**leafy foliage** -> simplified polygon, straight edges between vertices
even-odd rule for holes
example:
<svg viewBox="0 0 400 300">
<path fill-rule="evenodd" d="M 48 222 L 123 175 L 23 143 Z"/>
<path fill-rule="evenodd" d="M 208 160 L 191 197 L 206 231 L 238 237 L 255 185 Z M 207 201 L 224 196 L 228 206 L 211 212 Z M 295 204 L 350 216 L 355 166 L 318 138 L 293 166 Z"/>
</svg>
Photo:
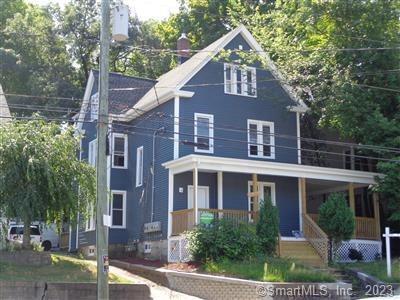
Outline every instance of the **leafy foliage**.
<svg viewBox="0 0 400 300">
<path fill-rule="evenodd" d="M 45 122 L 40 120 L 26 122 L 18 121 L 2 124 L 0 130 L 0 209 L 7 218 L 21 219 L 28 228 L 32 221 L 56 222 L 60 225 L 63 220 L 71 218 L 73 222 L 78 212 L 85 216 L 89 205 L 95 201 L 95 181 L 93 168 L 87 164 L 78 160 L 77 153 L 79 144 L 78 138 L 73 136 L 73 129 L 67 126 L 62 129 L 59 124 Z M 28 234 L 24 234 L 24 244 L 29 245 L 30 238 Z"/>
<path fill-rule="evenodd" d="M 236 224 L 230 220 L 221 219 L 214 222 L 208 226 L 201 225 L 188 233 L 189 249 L 195 260 L 199 261 L 214 260 L 218 260 L 224 258 L 235 260 L 241 260 L 256 256 L 259 253 L 260 249 L 258 238 L 255 231 L 255 226 L 244 223 Z"/>
<path fill-rule="evenodd" d="M 334 193 L 329 196 L 326 202 L 321 205 L 319 209 L 319 215 L 318 224 L 331 239 L 337 243 L 345 240 L 349 240 L 352 236 L 355 228 L 355 224 L 354 215 L 352 211 L 348 206 L 345 199 L 343 194 L 339 193 Z"/>
<path fill-rule="evenodd" d="M 339 193 L 334 193 L 329 196 L 326 202 L 321 205 L 319 209 L 319 215 L 318 224 L 321 228 L 328 236 L 331 246 L 333 245 L 335 248 L 340 243 L 345 240 L 349 240 L 352 236 L 354 232 L 355 226 L 355 220 L 354 215 L 351 209 L 347 205 L 346 201 L 343 194 Z M 332 255 L 332 251 L 329 251 L 331 257 Z"/>
<path fill-rule="evenodd" d="M 278 208 L 272 204 L 272 202 L 270 198 L 263 200 L 260 207 L 259 216 L 259 220 L 256 226 L 256 232 L 260 242 L 262 250 L 268 255 L 272 255 L 275 253 L 278 241 L 279 231 L 279 217 Z"/>
</svg>

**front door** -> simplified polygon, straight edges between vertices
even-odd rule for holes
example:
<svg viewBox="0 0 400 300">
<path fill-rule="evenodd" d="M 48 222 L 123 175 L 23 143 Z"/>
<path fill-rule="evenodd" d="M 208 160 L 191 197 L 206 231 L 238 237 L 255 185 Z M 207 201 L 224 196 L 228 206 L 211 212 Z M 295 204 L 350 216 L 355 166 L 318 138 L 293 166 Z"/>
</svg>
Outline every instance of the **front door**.
<svg viewBox="0 0 400 300">
<path fill-rule="evenodd" d="M 259 193 L 257 210 L 259 210 L 261 203 L 264 199 L 271 199 L 273 205 L 277 204 L 276 203 L 275 196 L 275 185 L 274 183 L 264 182 L 258 182 L 259 188 L 258 186 Z M 252 197 L 248 197 L 248 205 L 249 211 L 254 211 L 254 206 L 253 199 Z M 253 185 L 252 181 L 248 181 L 248 191 L 249 193 L 253 192 Z M 250 215 L 250 220 L 252 220 L 252 218 Z"/>
<path fill-rule="evenodd" d="M 197 207 L 200 208 L 209 208 L 209 187 L 207 186 L 198 186 L 198 203 Z M 188 209 L 192 209 L 194 207 L 193 202 L 193 186 L 188 186 Z"/>
</svg>

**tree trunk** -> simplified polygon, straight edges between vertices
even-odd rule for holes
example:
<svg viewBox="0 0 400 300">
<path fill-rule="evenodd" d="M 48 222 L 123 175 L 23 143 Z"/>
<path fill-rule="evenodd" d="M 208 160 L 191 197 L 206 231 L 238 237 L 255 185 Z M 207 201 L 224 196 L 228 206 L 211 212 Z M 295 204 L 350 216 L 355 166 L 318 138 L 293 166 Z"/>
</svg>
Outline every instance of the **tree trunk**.
<svg viewBox="0 0 400 300">
<path fill-rule="evenodd" d="M 31 239 L 30 228 L 30 222 L 31 224 L 30 218 L 25 218 L 24 221 L 23 241 L 22 248 L 25 249 L 31 249 L 31 245 L 30 241 Z"/>
</svg>

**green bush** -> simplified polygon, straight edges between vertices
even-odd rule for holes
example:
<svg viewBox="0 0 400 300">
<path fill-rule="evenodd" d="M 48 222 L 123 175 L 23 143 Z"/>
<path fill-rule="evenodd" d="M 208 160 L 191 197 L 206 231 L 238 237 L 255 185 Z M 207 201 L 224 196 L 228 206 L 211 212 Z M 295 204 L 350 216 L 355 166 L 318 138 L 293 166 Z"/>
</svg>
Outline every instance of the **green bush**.
<svg viewBox="0 0 400 300">
<path fill-rule="evenodd" d="M 214 221 L 213 223 L 207 226 L 201 225 L 188 233 L 189 250 L 196 261 L 219 260 L 225 258 L 233 260 L 242 260 L 257 256 L 260 251 L 260 246 L 254 225 L 245 223 L 235 223 L 230 220 L 225 220 L 223 219 Z"/>
<path fill-rule="evenodd" d="M 320 206 L 319 211 L 319 216 L 318 223 L 321 228 L 328 236 L 330 244 L 329 255 L 331 261 L 332 259 L 332 247 L 336 249 L 336 248 L 342 241 L 351 239 L 355 228 L 355 221 L 354 214 L 347 204 L 344 195 L 340 193 L 334 193 L 329 196 L 327 201 Z"/>
<path fill-rule="evenodd" d="M 262 201 L 260 208 L 259 216 L 259 220 L 256 226 L 256 232 L 260 242 L 261 246 L 263 252 L 268 255 L 272 255 L 275 253 L 278 241 L 279 231 L 279 215 L 277 207 L 273 205 L 271 199 L 269 198 Z"/>
</svg>

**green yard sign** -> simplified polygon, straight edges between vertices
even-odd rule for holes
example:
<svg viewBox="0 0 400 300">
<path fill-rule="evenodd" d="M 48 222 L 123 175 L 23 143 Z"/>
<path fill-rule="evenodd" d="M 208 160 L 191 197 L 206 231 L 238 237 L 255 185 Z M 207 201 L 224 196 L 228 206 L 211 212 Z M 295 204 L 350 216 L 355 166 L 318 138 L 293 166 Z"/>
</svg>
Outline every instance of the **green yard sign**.
<svg viewBox="0 0 400 300">
<path fill-rule="evenodd" d="M 200 222 L 201 224 L 205 224 L 207 225 L 211 224 L 214 218 L 214 215 L 211 213 L 207 212 L 203 212 L 202 214 L 201 212 L 200 218 Z"/>
</svg>

